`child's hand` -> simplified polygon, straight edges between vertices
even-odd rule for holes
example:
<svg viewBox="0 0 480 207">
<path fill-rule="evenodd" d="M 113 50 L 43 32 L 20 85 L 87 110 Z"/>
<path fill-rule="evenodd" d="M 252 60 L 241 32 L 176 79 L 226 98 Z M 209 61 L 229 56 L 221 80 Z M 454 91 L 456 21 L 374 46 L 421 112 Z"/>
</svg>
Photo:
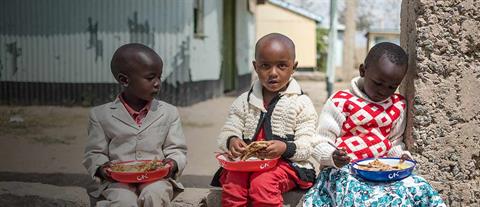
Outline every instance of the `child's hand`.
<svg viewBox="0 0 480 207">
<path fill-rule="evenodd" d="M 162 160 L 162 164 L 164 165 L 168 165 L 167 164 L 171 166 L 171 167 L 166 177 L 169 178 L 174 178 L 175 175 L 178 170 L 178 166 L 176 161 L 170 158 L 165 158 L 167 159 Z"/>
<path fill-rule="evenodd" d="M 109 171 L 108 173 L 107 169 L 110 168 L 111 162 L 107 162 L 105 163 L 99 167 L 97 174 L 97 176 L 104 180 L 106 180 L 110 182 L 114 182 L 114 181 L 111 177 Z"/>
<path fill-rule="evenodd" d="M 413 158 L 411 158 L 408 154 L 404 154 L 399 158 L 402 160 L 413 160 Z"/>
<path fill-rule="evenodd" d="M 346 151 L 343 149 L 339 150 L 335 150 L 332 155 L 332 158 L 336 167 L 340 168 L 350 163 L 351 159 L 348 155 Z"/>
<path fill-rule="evenodd" d="M 260 153 L 264 153 L 265 157 L 270 158 L 275 158 L 279 157 L 285 152 L 286 148 L 286 143 L 276 140 L 271 140 L 273 141 L 269 141 L 269 146 L 262 152 Z"/>
<path fill-rule="evenodd" d="M 236 158 L 242 155 L 242 154 L 245 150 L 247 145 L 243 140 L 237 137 L 233 137 L 235 138 L 231 138 L 229 142 L 229 149 L 228 156 L 232 158 Z"/>
</svg>

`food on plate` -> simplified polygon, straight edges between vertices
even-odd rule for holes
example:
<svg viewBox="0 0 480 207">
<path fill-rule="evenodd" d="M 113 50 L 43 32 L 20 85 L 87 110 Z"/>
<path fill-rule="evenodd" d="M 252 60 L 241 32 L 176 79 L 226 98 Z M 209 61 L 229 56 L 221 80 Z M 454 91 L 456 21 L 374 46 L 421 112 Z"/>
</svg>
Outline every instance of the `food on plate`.
<svg viewBox="0 0 480 207">
<path fill-rule="evenodd" d="M 146 172 L 153 171 L 160 168 L 165 167 L 164 164 L 160 162 L 156 157 L 155 159 L 147 162 L 143 162 L 123 163 L 115 163 L 110 166 L 111 171 L 116 172 Z"/>
<path fill-rule="evenodd" d="M 258 152 L 261 150 L 262 150 L 266 149 L 269 145 L 269 142 L 267 141 L 254 141 L 247 146 L 245 151 L 244 151 L 240 157 L 240 160 L 243 161 L 247 160 L 250 158 L 255 157 L 259 159 L 264 160 L 265 158 L 265 156 Z"/>
<path fill-rule="evenodd" d="M 361 164 L 357 163 L 358 168 L 362 170 L 373 171 L 386 171 L 397 170 L 401 170 L 405 169 L 409 167 L 410 166 L 402 161 L 401 161 L 396 165 L 391 165 L 384 163 L 377 159 L 376 159 L 366 164 Z"/>
</svg>

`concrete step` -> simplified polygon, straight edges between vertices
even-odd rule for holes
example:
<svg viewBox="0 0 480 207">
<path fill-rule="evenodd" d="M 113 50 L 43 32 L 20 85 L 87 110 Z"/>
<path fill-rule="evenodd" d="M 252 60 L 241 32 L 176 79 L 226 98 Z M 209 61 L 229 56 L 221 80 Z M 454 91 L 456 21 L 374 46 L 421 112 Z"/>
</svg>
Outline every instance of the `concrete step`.
<svg viewBox="0 0 480 207">
<path fill-rule="evenodd" d="M 176 195 L 172 202 L 172 206 L 175 207 L 207 207 L 207 198 L 210 193 L 210 189 L 204 188 L 184 188 L 186 189 L 182 192 Z"/>
<path fill-rule="evenodd" d="M 221 188 L 185 188 L 185 190 L 175 195 L 175 197 L 172 202 L 172 207 L 221 207 Z M 302 206 L 301 200 L 306 191 L 295 190 L 295 191 L 288 192 L 283 195 L 284 199 L 284 207 L 298 207 Z"/>
<path fill-rule="evenodd" d="M 95 204 L 97 200 L 89 197 L 85 188 L 74 186 L 59 186 L 40 183 L 10 181 L 6 181 L 4 182 L 0 182 L 0 202 L 1 206 L 56 206 L 85 207 Z M 221 207 L 221 188 L 186 188 L 184 191 L 177 194 L 172 202 L 172 207 Z M 305 192 L 303 191 L 292 191 L 284 194 L 284 206 L 288 207 L 301 206 L 300 201 Z"/>
<path fill-rule="evenodd" d="M 11 181 L 13 182 L 0 182 L 0 202 L 1 206 L 55 206 L 84 207 L 90 206 L 90 201 L 85 189 L 81 187 L 69 186 L 56 186 L 47 184 L 19 182 Z"/>
</svg>

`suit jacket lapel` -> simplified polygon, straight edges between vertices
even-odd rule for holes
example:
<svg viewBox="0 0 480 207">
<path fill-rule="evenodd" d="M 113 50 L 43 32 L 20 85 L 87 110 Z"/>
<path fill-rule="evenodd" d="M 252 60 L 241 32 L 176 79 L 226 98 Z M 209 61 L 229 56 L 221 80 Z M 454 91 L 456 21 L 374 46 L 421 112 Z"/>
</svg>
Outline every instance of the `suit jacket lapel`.
<svg viewBox="0 0 480 207">
<path fill-rule="evenodd" d="M 121 102 L 119 98 L 118 98 L 111 104 L 110 108 L 112 109 L 112 116 L 125 124 L 135 129 L 139 130 L 139 128 L 138 126 L 125 108 Z"/>
<path fill-rule="evenodd" d="M 162 106 L 158 100 L 153 100 L 151 104 L 150 109 L 147 114 L 145 118 L 143 119 L 142 124 L 138 133 L 140 133 L 143 131 L 164 115 L 164 113 L 161 109 Z"/>
</svg>

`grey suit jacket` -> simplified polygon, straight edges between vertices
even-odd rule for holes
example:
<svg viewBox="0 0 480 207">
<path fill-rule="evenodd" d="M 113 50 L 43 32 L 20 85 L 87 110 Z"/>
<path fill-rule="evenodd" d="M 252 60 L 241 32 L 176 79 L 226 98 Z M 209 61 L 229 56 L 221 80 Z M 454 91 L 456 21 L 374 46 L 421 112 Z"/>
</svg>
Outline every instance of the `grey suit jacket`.
<svg viewBox="0 0 480 207">
<path fill-rule="evenodd" d="M 83 164 L 92 178 L 97 179 L 95 175 L 98 168 L 103 164 L 109 161 L 141 160 L 158 158 L 159 159 L 170 158 L 176 161 L 178 165 L 178 170 L 171 182 L 178 188 L 183 189 L 183 186 L 176 180 L 181 174 L 186 164 L 186 154 L 187 150 L 185 137 L 184 136 L 178 111 L 174 106 L 159 100 L 153 100 L 149 111 L 142 124 L 139 128 L 118 98 L 114 101 L 91 109 L 88 130 L 88 141 L 85 150 Z M 106 186 L 104 182 L 99 190 L 103 190 Z"/>
</svg>

